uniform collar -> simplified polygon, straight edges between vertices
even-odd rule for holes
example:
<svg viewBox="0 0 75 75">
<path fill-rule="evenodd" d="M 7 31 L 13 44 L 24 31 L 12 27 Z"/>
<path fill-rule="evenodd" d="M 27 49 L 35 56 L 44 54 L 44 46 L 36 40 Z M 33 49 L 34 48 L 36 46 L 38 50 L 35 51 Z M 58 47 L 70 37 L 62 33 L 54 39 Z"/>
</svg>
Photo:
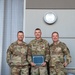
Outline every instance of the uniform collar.
<svg viewBox="0 0 75 75">
<path fill-rule="evenodd" d="M 39 40 L 35 39 L 35 41 L 40 42 L 44 41 L 43 40 L 42 38 Z"/>
<path fill-rule="evenodd" d="M 24 42 L 23 42 L 20 44 L 18 44 L 18 41 L 16 41 L 16 44 L 19 45 L 24 45 Z"/>
<path fill-rule="evenodd" d="M 59 41 L 55 43 L 52 44 L 57 45 L 61 42 Z"/>
</svg>

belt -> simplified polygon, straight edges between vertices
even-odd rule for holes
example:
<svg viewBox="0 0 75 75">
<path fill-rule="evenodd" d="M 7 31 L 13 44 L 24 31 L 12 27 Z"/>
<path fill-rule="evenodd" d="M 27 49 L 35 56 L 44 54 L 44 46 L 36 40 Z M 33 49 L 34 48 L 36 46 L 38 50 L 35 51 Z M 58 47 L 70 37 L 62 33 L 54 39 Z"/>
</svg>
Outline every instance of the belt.
<svg viewBox="0 0 75 75">
<path fill-rule="evenodd" d="M 54 68 L 54 66 L 50 66 L 50 68 Z"/>
</svg>

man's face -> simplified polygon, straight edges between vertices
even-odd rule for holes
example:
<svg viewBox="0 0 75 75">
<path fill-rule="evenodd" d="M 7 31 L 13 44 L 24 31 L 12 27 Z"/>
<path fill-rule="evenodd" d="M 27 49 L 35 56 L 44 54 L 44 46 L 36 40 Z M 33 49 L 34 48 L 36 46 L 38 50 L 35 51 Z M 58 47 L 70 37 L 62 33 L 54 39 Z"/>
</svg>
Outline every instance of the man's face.
<svg viewBox="0 0 75 75">
<path fill-rule="evenodd" d="M 35 30 L 35 33 L 34 34 L 36 39 L 37 39 L 41 38 L 41 34 L 42 34 L 40 30 Z"/>
<path fill-rule="evenodd" d="M 57 33 L 53 33 L 52 38 L 53 42 L 57 42 L 59 39 L 59 35 Z"/>
<path fill-rule="evenodd" d="M 18 33 L 17 37 L 19 41 L 23 41 L 24 35 L 23 33 Z"/>
</svg>

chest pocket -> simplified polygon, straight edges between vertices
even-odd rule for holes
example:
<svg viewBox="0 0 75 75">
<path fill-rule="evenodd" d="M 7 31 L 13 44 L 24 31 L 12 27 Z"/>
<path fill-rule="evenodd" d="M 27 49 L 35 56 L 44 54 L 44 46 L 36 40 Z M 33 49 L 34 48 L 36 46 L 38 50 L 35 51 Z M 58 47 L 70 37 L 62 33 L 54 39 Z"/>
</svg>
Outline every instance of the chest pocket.
<svg viewBox="0 0 75 75">
<path fill-rule="evenodd" d="M 21 54 L 27 55 L 27 48 L 22 48 L 21 50 Z"/>
<path fill-rule="evenodd" d="M 28 54 L 27 53 L 27 48 L 25 48 L 22 46 L 15 46 L 13 51 L 13 55 L 14 55 L 18 56 L 19 54 L 19 56 L 23 54 L 24 55 Z"/>
<path fill-rule="evenodd" d="M 38 52 L 43 55 L 45 54 L 45 49 L 46 49 L 44 44 L 42 44 L 38 46 L 37 49 Z"/>
<path fill-rule="evenodd" d="M 20 53 L 21 47 L 19 46 L 14 46 L 13 52 L 12 52 L 14 56 L 16 56 L 21 55 L 21 51 Z"/>
</svg>

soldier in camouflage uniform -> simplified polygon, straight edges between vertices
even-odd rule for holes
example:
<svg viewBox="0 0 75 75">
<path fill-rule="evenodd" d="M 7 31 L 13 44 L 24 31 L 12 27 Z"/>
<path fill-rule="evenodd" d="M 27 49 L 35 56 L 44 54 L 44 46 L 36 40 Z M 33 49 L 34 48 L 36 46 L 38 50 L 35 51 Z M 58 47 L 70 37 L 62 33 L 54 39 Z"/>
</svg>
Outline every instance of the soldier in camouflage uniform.
<svg viewBox="0 0 75 75">
<path fill-rule="evenodd" d="M 47 66 L 46 62 L 48 62 L 49 58 L 49 45 L 47 41 L 41 38 L 41 34 L 42 34 L 40 29 L 38 28 L 36 28 L 34 33 L 35 35 L 35 39 L 33 40 L 29 43 L 28 56 L 28 60 L 31 65 L 31 75 L 48 75 L 47 70 Z M 32 60 L 32 56 L 35 55 L 43 55 L 44 56 L 44 60 L 46 60 L 39 66 L 37 66 Z"/>
<path fill-rule="evenodd" d="M 66 75 L 66 69 L 65 68 L 71 61 L 70 51 L 69 50 L 65 43 L 59 41 L 59 36 L 58 32 L 53 32 L 52 34 L 52 38 L 53 42 L 50 46 L 50 57 L 51 55 L 50 64 L 50 75 Z"/>
<path fill-rule="evenodd" d="M 10 45 L 7 51 L 7 62 L 11 69 L 11 75 L 28 75 L 28 71 L 29 73 L 28 68 L 28 64 L 27 59 L 28 49 L 27 44 L 23 41 L 24 35 L 25 34 L 21 31 L 20 30 L 17 34 L 17 36 L 18 40 Z"/>
</svg>

